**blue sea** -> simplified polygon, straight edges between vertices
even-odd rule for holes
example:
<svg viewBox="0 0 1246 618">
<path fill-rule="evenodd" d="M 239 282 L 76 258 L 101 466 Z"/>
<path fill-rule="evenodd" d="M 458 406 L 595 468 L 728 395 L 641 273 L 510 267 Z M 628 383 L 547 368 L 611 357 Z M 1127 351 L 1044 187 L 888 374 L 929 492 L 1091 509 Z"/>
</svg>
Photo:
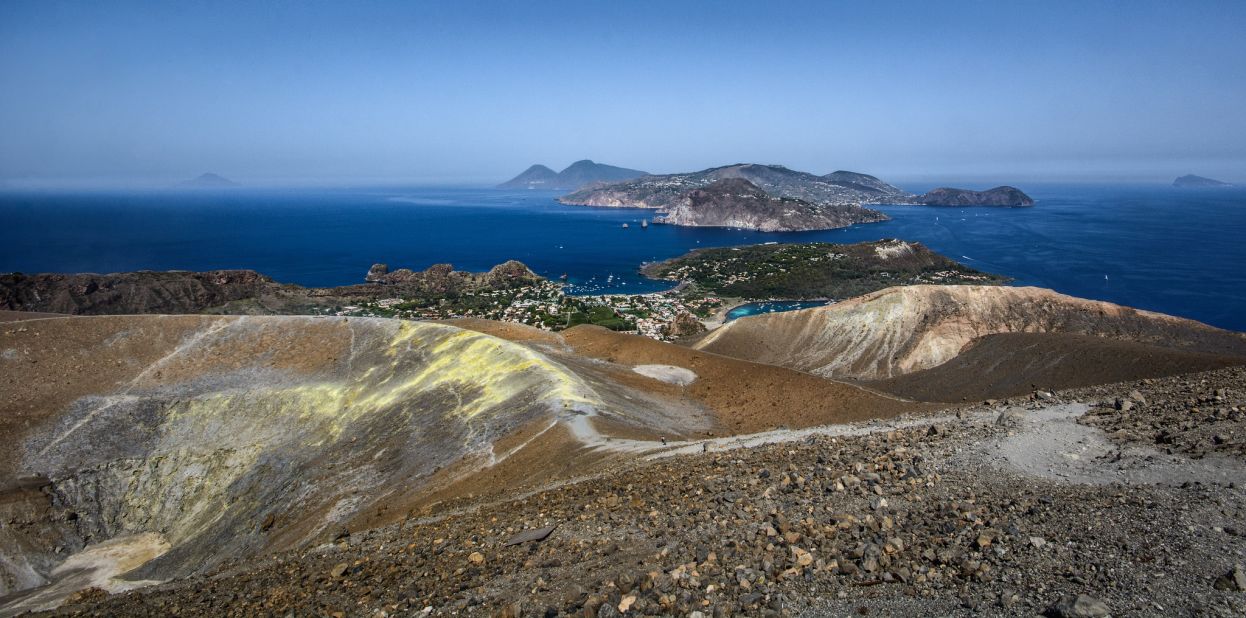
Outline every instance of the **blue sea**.
<svg viewBox="0 0 1246 618">
<path fill-rule="evenodd" d="M 108 192 L 7 191 L 0 193 L 0 272 L 112 272 L 151 269 L 254 269 L 283 282 L 323 286 L 359 283 L 373 262 L 417 269 L 445 261 L 460 269 L 483 270 L 507 259 L 519 259 L 544 276 L 555 278 L 566 273 L 575 293 L 638 293 L 668 288 L 670 283 L 644 280 L 636 270 L 642 262 L 670 258 L 695 248 L 767 242 L 853 242 L 895 237 L 919 242 L 971 266 L 1016 278 L 1016 284 L 1048 287 L 1064 293 L 1183 316 L 1226 328 L 1246 331 L 1246 189 L 1180 190 L 1164 186 L 1026 185 L 1039 204 L 1029 209 L 881 207 L 893 220 L 826 232 L 774 233 L 639 224 L 651 212 L 558 205 L 555 193 L 477 188 L 420 188 Z"/>
</svg>

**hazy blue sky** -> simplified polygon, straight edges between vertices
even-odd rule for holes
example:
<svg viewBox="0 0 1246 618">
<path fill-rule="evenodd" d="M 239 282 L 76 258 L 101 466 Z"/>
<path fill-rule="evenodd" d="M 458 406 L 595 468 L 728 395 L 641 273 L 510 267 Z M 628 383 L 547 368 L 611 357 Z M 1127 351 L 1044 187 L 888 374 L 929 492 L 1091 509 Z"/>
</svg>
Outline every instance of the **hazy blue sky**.
<svg viewBox="0 0 1246 618">
<path fill-rule="evenodd" d="M 498 181 L 537 161 L 559 169 L 580 157 L 663 173 L 741 161 L 777 163 L 820 173 L 845 168 L 891 177 L 1053 178 L 1094 175 L 1166 179 L 1189 172 L 1246 181 L 1246 2 L 702 2 L 435 3 L 396 2 L 63 2 L 4 0 L 0 4 L 0 178 L 146 181 L 187 177 L 207 170 L 249 181 Z"/>
</svg>

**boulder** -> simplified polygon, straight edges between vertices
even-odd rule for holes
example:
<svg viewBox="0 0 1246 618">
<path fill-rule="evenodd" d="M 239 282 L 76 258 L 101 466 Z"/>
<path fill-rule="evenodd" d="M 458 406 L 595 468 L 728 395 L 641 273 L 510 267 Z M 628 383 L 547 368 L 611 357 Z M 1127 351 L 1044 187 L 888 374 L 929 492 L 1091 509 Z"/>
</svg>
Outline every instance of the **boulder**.
<svg viewBox="0 0 1246 618">
<path fill-rule="evenodd" d="M 1110 611 L 1106 604 L 1098 599 L 1084 594 L 1079 594 L 1075 597 L 1065 597 L 1050 608 L 1045 614 L 1050 618 L 1102 618 L 1110 615 Z"/>
</svg>

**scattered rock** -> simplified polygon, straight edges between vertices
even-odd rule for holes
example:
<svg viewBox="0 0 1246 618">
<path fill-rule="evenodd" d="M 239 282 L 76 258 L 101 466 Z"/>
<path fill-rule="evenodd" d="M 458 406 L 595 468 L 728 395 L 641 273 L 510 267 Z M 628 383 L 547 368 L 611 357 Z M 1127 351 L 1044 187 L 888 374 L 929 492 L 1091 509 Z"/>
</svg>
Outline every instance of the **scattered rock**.
<svg viewBox="0 0 1246 618">
<path fill-rule="evenodd" d="M 1016 407 L 1010 407 L 999 414 L 996 420 L 996 425 L 1011 428 L 1019 426 L 1025 420 L 1025 412 L 1022 408 Z"/>
<path fill-rule="evenodd" d="M 65 604 L 70 605 L 82 603 L 92 603 L 101 601 L 109 596 L 109 592 L 100 587 L 92 586 L 75 592 L 68 596 L 65 601 Z"/>
<path fill-rule="evenodd" d="M 485 562 L 485 558 L 482 553 L 477 551 L 478 552 L 473 552 L 468 556 L 468 560 L 471 564 L 476 565 L 481 565 Z"/>
<path fill-rule="evenodd" d="M 1238 564 L 1215 581 L 1214 587 L 1219 590 L 1223 590 L 1246 591 L 1246 571 L 1241 564 Z"/>
<path fill-rule="evenodd" d="M 343 576 L 349 567 L 348 563 L 338 563 L 331 568 L 329 572 L 330 576 L 334 578 L 338 578 Z"/>
<path fill-rule="evenodd" d="M 1110 611 L 1106 604 L 1095 598 L 1084 594 L 1080 594 L 1075 597 L 1066 597 L 1051 607 L 1045 614 L 1050 618 L 1103 618 L 1110 615 Z"/>
<path fill-rule="evenodd" d="M 537 542 L 545 540 L 555 530 L 556 524 L 539 528 L 526 530 L 515 535 L 505 542 L 505 546 L 511 546 L 527 542 Z"/>
<path fill-rule="evenodd" d="M 628 612 L 637 599 L 638 598 L 634 595 L 623 596 L 618 605 L 619 612 L 624 613 Z"/>
</svg>

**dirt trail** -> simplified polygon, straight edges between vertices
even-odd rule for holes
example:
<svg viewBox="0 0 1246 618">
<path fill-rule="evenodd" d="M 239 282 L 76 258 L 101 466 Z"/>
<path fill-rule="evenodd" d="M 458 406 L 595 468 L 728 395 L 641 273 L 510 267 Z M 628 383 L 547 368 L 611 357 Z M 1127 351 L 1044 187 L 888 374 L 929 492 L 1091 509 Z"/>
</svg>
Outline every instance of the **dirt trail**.
<svg viewBox="0 0 1246 618">
<path fill-rule="evenodd" d="M 998 465 L 1025 475 L 1049 480 L 1090 484 L 1124 483 L 1129 484 L 1178 484 L 1186 482 L 1241 482 L 1246 479 L 1246 466 L 1241 461 L 1217 456 L 1195 459 L 1165 454 L 1145 445 L 1115 445 L 1103 431 L 1077 422 L 1091 407 L 1083 403 L 1064 403 L 1033 410 L 1003 409 L 1000 414 L 1010 415 L 1015 428 L 1005 436 L 986 442 L 967 453 L 969 458 L 992 465 Z"/>
</svg>

